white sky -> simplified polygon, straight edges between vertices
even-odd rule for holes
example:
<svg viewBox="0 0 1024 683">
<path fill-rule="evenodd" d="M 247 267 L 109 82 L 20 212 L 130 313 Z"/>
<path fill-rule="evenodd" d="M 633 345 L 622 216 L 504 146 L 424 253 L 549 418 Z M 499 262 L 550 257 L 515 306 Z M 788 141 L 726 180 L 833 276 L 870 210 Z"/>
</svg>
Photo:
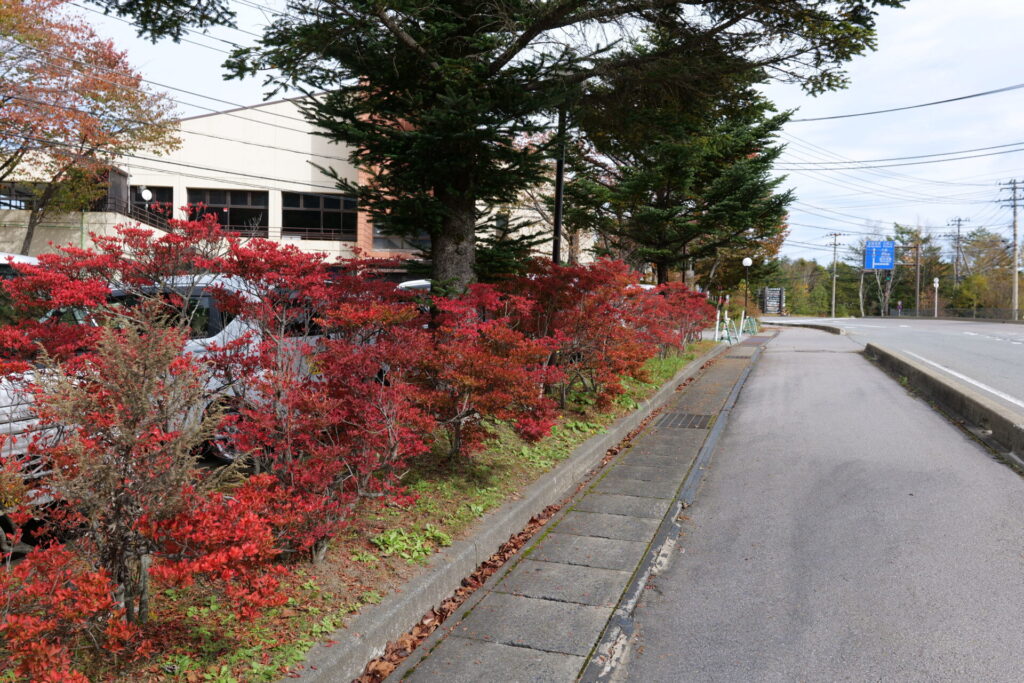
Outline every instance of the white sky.
<svg viewBox="0 0 1024 683">
<path fill-rule="evenodd" d="M 1024 83 L 1024 68 L 1016 51 L 1024 25 L 1024 2 L 1015 0 L 910 0 L 904 10 L 882 10 L 879 17 L 878 50 L 849 64 L 850 88 L 811 99 L 793 86 L 771 85 L 765 90 L 781 109 L 799 109 L 794 118 L 829 116 L 911 105 Z M 922 226 L 933 235 L 947 234 L 951 218 L 963 217 L 965 230 L 985 225 L 1007 236 L 1012 235 L 1010 209 L 1000 205 L 999 182 L 1024 177 L 1024 143 L 1019 152 L 954 161 L 888 168 L 835 171 L 788 171 L 786 186 L 794 189 L 798 199 L 791 209 L 791 232 L 782 254 L 831 261 L 830 232 L 840 232 L 839 245 L 851 244 L 873 230 L 890 228 L 893 222 Z M 1014 91 L 903 112 L 819 122 L 788 123 L 782 137 L 788 146 L 779 167 L 842 159 L 863 160 L 942 153 L 1024 141 L 1024 88 Z M 189 39 L 216 49 L 165 41 L 154 45 L 134 37 L 134 29 L 120 21 L 83 11 L 84 17 L 128 52 L 131 61 L 147 80 L 223 100 L 216 101 L 168 89 L 184 116 L 261 102 L 264 90 L 257 79 L 223 82 L 221 65 L 229 47 L 213 37 L 248 45 L 256 38 L 239 30 L 214 28 L 208 36 L 190 34 Z M 282 8 L 285 0 L 250 0 L 234 5 L 244 29 L 257 33 L 272 15 L 254 5 Z"/>
</svg>

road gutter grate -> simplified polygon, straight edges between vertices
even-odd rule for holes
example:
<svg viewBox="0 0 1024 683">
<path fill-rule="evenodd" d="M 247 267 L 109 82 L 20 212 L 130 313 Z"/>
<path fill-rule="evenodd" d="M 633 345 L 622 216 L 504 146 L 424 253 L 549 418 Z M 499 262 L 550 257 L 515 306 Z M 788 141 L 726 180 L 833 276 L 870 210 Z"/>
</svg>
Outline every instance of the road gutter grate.
<svg viewBox="0 0 1024 683">
<path fill-rule="evenodd" d="M 671 412 L 663 415 L 657 422 L 657 427 L 672 428 L 697 429 L 706 429 L 709 427 L 712 417 L 711 415 L 702 415 L 686 413 Z"/>
</svg>

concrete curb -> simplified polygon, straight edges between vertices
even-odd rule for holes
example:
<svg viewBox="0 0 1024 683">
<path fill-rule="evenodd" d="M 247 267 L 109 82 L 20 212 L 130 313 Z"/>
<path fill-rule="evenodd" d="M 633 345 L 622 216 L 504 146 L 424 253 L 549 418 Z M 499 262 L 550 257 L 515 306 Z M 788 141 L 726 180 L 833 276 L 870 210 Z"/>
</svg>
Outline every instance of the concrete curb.
<svg viewBox="0 0 1024 683">
<path fill-rule="evenodd" d="M 1010 465 L 1019 470 L 1024 471 L 1024 417 L 1023 413 L 997 403 L 970 386 L 954 378 L 946 376 L 918 361 L 898 352 L 870 343 L 865 346 L 864 354 L 890 373 L 899 377 L 905 377 L 909 385 L 933 401 L 949 414 L 966 421 L 975 427 L 971 432 L 1003 455 Z"/>
<path fill-rule="evenodd" d="M 350 681 L 359 676 L 369 661 L 383 654 L 386 644 L 408 631 L 427 612 L 455 592 L 461 582 L 513 535 L 522 530 L 533 516 L 549 505 L 560 502 L 589 471 L 599 464 L 606 452 L 620 442 L 648 416 L 670 398 L 681 381 L 697 373 L 703 364 L 731 347 L 720 344 L 712 350 L 688 364 L 632 413 L 617 420 L 604 432 L 589 439 L 578 447 L 570 457 L 526 488 L 519 499 L 511 501 L 484 516 L 471 536 L 434 555 L 425 571 L 415 577 L 400 590 L 387 596 L 379 605 L 369 606 L 349 624 L 329 637 L 333 644 L 329 647 L 314 646 L 307 656 L 304 667 L 292 680 L 331 682 Z"/>
<path fill-rule="evenodd" d="M 783 327 L 800 327 L 824 331 L 832 334 L 844 336 L 847 334 L 846 330 L 839 327 L 815 323 L 783 322 L 773 321 L 769 323 L 764 323 L 767 325 Z"/>
<path fill-rule="evenodd" d="M 680 486 L 673 503 L 662 520 L 643 559 L 623 593 L 610 619 L 578 679 L 583 683 L 606 683 L 616 679 L 617 670 L 627 658 L 631 639 L 635 629 L 634 615 L 644 589 L 652 576 L 660 573 L 668 564 L 681 528 L 678 519 L 683 510 L 692 505 L 701 482 L 740 393 L 761 355 L 764 343 L 755 349 L 750 361 L 737 380 L 716 419 L 714 426 L 703 443 Z"/>
</svg>

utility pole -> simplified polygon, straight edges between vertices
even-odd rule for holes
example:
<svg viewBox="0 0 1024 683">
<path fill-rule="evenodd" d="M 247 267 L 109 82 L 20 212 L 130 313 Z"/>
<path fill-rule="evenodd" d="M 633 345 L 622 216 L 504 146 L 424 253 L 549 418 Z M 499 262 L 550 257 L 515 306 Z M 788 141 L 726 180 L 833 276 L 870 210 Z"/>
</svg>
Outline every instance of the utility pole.
<svg viewBox="0 0 1024 683">
<path fill-rule="evenodd" d="M 919 239 L 915 246 L 915 252 L 916 256 L 915 260 L 916 272 L 915 297 L 915 317 L 920 317 L 920 299 L 921 277 L 921 243 Z"/>
<path fill-rule="evenodd" d="M 963 222 L 970 222 L 970 220 L 958 217 L 951 220 L 948 225 L 952 227 L 954 223 L 956 227 L 955 239 L 954 258 L 954 287 L 958 287 L 960 280 L 960 271 L 959 267 L 961 262 L 961 226 Z"/>
<path fill-rule="evenodd" d="M 1001 185 L 1007 186 L 1011 189 L 1012 197 L 1011 201 L 1013 216 L 1013 232 L 1012 287 L 1011 305 L 1012 309 L 1012 320 L 1019 320 L 1019 283 L 1020 255 L 1018 231 L 1018 180 L 1012 179 L 1007 183 L 1001 183 Z"/>
<path fill-rule="evenodd" d="M 836 316 L 836 294 L 837 272 L 837 249 L 838 245 L 837 241 L 838 237 L 843 235 L 839 233 L 832 233 L 826 236 L 833 236 L 833 263 L 831 307 L 831 316 L 834 320 Z"/>
<path fill-rule="evenodd" d="M 559 107 L 558 116 L 558 144 L 556 162 L 555 193 L 554 201 L 553 224 L 552 261 L 555 265 L 561 264 L 561 246 L 564 194 L 564 174 L 566 147 L 566 111 L 564 105 Z"/>
</svg>

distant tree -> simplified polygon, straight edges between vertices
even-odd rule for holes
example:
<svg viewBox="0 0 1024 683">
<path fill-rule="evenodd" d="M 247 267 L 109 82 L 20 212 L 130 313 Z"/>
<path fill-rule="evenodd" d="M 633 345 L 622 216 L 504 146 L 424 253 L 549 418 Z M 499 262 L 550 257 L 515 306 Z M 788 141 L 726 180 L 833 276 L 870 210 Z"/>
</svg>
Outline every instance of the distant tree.
<svg viewBox="0 0 1024 683">
<path fill-rule="evenodd" d="M 991 286 L 988 277 L 980 273 L 974 273 L 969 275 L 961 282 L 956 294 L 954 301 L 955 305 L 959 307 L 968 307 L 972 309 L 972 313 L 976 317 L 978 308 L 990 293 Z"/>
<path fill-rule="evenodd" d="M 758 240 L 738 240 L 739 246 L 720 249 L 705 257 L 696 261 L 695 272 L 698 281 L 704 288 L 717 291 L 733 289 L 740 286 L 749 273 L 751 292 L 765 285 L 779 274 L 781 263 L 777 258 L 787 232 L 781 229 L 775 235 Z M 745 257 L 750 257 L 754 263 L 748 269 L 741 263 Z"/>
<path fill-rule="evenodd" d="M 810 290 L 808 300 L 809 313 L 812 315 L 821 316 L 829 315 L 831 310 L 831 300 L 830 279 L 820 278 L 814 288 Z"/>
<path fill-rule="evenodd" d="M 920 246 L 921 273 L 921 307 L 925 308 L 925 302 L 929 297 L 932 279 L 936 277 L 944 277 L 949 266 L 942 261 L 941 248 L 931 235 L 926 234 L 918 227 L 893 224 L 891 232 L 885 235 L 880 234 L 872 239 L 893 240 L 896 244 L 897 259 L 893 270 L 875 271 L 863 271 L 867 238 L 862 238 L 848 249 L 847 263 L 859 272 L 859 307 L 862 315 L 872 314 L 887 315 L 895 302 L 903 301 L 905 309 L 911 308 L 917 297 L 917 247 Z"/>
<path fill-rule="evenodd" d="M 812 303 L 811 292 L 820 289 L 831 280 L 827 270 L 815 261 L 801 258 L 794 260 L 784 257 L 779 259 L 774 273 L 766 277 L 763 285 L 786 288 L 786 307 L 790 313 L 798 315 L 818 315 L 827 313 L 827 310 L 821 310 L 819 301 Z"/>
<path fill-rule="evenodd" d="M 961 282 L 957 299 L 961 302 L 968 303 L 975 311 L 979 306 L 990 308 L 1009 308 L 1011 304 L 1012 280 L 1012 242 L 1004 237 L 985 228 L 978 228 L 970 232 L 962 242 L 963 274 L 967 277 Z M 969 293 L 964 293 L 965 286 Z"/>
<path fill-rule="evenodd" d="M 104 194 L 107 171 L 117 156 L 143 150 L 160 153 L 177 145 L 170 101 L 164 96 L 147 91 L 125 57 L 110 41 L 100 38 L 82 19 L 65 11 L 69 0 L 30 0 L 15 2 L 0 1 L 0 181 L 16 182 L 31 211 L 21 253 L 29 254 L 36 229 L 51 213 L 82 210 Z"/>
<path fill-rule="evenodd" d="M 368 182 L 354 189 L 379 228 L 398 234 L 430 234 L 434 279 L 463 288 L 473 280 L 478 206 L 510 203 L 542 179 L 551 144 L 517 146 L 520 137 L 550 131 L 549 118 L 592 78 L 597 85 L 627 73 L 633 82 L 659 82 L 666 91 L 699 91 L 710 76 L 756 72 L 800 84 L 813 94 L 844 85 L 841 65 L 874 46 L 875 10 L 878 6 L 901 7 L 905 0 L 850 0 L 830 5 L 813 0 L 781 0 L 777 2 L 653 2 L 572 0 L 554 3 L 475 3 L 423 0 L 384 4 L 356 0 L 325 4 L 316 0 L 296 0 L 272 24 L 257 47 L 238 50 L 227 64 L 238 77 L 271 69 L 269 81 L 279 88 L 292 87 L 311 95 L 303 106 L 308 117 L 331 139 L 352 145 L 352 160 L 369 174 Z M 100 0 L 109 9 L 138 18 L 148 33 L 175 35 L 176 28 L 154 14 L 167 8 L 163 0 Z M 199 19 L 205 21 L 227 6 L 226 0 L 211 0 Z"/>
<path fill-rule="evenodd" d="M 475 261 L 475 276 L 479 282 L 494 282 L 510 276 L 522 275 L 526 273 L 537 248 L 551 238 L 550 233 L 536 227 L 531 221 L 514 219 L 507 213 L 499 211 L 494 213 L 478 232 Z"/>
</svg>

